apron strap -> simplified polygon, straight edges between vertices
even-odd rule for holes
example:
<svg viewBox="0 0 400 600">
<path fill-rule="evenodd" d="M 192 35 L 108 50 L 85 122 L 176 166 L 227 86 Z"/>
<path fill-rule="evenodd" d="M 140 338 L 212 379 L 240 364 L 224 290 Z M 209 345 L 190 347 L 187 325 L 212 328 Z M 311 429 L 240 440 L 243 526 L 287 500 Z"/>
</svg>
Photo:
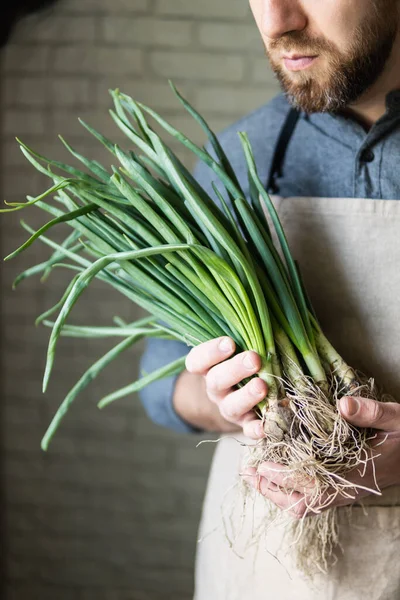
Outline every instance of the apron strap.
<svg viewBox="0 0 400 600">
<path fill-rule="evenodd" d="M 279 192 L 279 188 L 277 184 L 277 178 L 282 176 L 282 170 L 287 149 L 300 115 L 300 111 L 295 108 L 291 108 L 288 113 L 281 129 L 274 151 L 273 158 L 267 182 L 266 190 L 272 194 L 276 194 Z"/>
</svg>

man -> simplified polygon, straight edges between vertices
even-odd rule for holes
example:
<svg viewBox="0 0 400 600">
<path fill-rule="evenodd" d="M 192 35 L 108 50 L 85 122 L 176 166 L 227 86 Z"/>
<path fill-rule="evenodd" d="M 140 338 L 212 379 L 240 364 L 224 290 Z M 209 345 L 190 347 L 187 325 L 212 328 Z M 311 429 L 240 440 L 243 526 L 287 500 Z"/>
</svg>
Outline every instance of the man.
<svg viewBox="0 0 400 600">
<path fill-rule="evenodd" d="M 237 131 L 246 130 L 253 148 L 260 176 L 283 197 L 400 199 L 400 179 L 397 166 L 400 156 L 400 1 L 393 0 L 249 0 L 270 63 L 285 93 L 220 134 L 220 141 L 226 150 L 243 188 L 247 192 L 247 174 Z M 256 377 L 239 390 L 235 386 L 245 378 L 257 373 L 260 368 L 260 356 L 250 351 L 233 356 L 235 349 L 233 339 L 221 338 L 200 345 L 190 351 L 186 363 L 187 370 L 178 377 L 149 386 L 141 394 L 149 414 L 155 421 L 180 431 L 208 430 L 227 433 L 241 430 L 246 437 L 256 440 L 264 436 L 260 421 L 255 418 L 253 408 L 267 393 L 266 383 Z M 400 405 L 394 403 L 382 404 L 363 398 L 342 398 L 339 408 L 344 418 L 354 425 L 374 428 L 383 434 L 375 475 L 371 467 L 362 477 L 362 486 L 374 488 L 374 476 L 381 489 L 400 484 Z M 305 503 L 300 500 L 308 490 L 296 490 L 298 501 L 293 508 L 293 493 L 288 494 L 285 486 L 291 487 L 282 474 L 283 467 L 264 463 L 256 474 L 254 469 L 246 472 L 248 481 L 275 504 L 300 518 L 305 512 Z M 183 344 L 150 340 L 142 362 L 143 368 L 148 372 L 188 352 Z M 195 177 L 212 196 L 212 175 L 206 166 L 198 165 Z M 281 169 L 267 177 L 278 155 L 274 151 L 278 140 L 284 144 L 279 153 Z M 335 505 L 353 504 L 354 498 L 336 498 Z M 298 116 L 290 122 L 294 106 Z M 359 482 L 360 473 L 351 477 Z"/>
</svg>

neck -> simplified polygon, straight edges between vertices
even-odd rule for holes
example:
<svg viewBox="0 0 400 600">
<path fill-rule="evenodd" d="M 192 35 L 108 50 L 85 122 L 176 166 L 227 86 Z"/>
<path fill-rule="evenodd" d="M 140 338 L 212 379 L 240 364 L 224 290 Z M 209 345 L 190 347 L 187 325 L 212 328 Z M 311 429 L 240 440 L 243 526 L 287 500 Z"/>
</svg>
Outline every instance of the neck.
<svg viewBox="0 0 400 600">
<path fill-rule="evenodd" d="M 370 127 L 385 114 L 386 108 L 385 100 L 387 95 L 391 90 L 400 89 L 400 31 L 397 35 L 392 52 L 386 64 L 384 71 L 372 87 L 360 98 L 354 103 L 348 106 L 346 111 L 352 114 L 368 128 Z"/>
</svg>

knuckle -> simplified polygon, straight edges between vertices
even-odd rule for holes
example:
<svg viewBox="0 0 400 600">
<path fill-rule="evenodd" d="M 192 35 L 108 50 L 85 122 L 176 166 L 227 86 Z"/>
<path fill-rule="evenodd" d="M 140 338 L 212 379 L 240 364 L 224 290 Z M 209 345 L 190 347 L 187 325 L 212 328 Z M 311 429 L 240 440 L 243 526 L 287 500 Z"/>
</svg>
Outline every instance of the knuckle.
<svg viewBox="0 0 400 600">
<path fill-rule="evenodd" d="M 374 401 L 371 403 L 370 410 L 370 415 L 372 423 L 376 423 L 382 420 L 384 415 L 384 411 L 383 406 L 381 403 Z"/>
<path fill-rule="evenodd" d="M 206 387 L 207 391 L 213 394 L 222 395 L 220 394 L 224 392 L 225 388 L 221 379 L 220 374 L 218 369 L 212 368 L 205 374 Z"/>
<path fill-rule="evenodd" d="M 256 368 L 259 369 L 261 366 L 261 359 L 260 355 L 256 352 L 254 351 L 250 351 L 251 359 L 252 359 L 254 363 Z"/>
<path fill-rule="evenodd" d="M 235 406 L 229 403 L 223 403 L 221 407 L 221 413 L 224 417 L 225 418 L 230 421 L 237 421 L 240 417 L 240 413 Z"/>
<path fill-rule="evenodd" d="M 211 340 L 199 344 L 191 349 L 186 357 L 185 366 L 189 372 L 197 374 L 204 374 L 211 368 L 217 364 L 221 363 L 227 356 L 221 356 L 221 352 L 219 349 L 219 339 Z M 222 338 L 226 340 L 230 338 Z"/>
<path fill-rule="evenodd" d="M 242 370 L 249 372 L 255 372 L 259 370 L 261 365 L 261 360 L 258 354 L 254 351 L 245 351 L 238 355 L 237 359 L 238 363 L 240 363 Z"/>
<path fill-rule="evenodd" d="M 252 438 L 253 436 L 253 429 L 250 423 L 245 423 L 243 426 L 243 434 L 247 437 Z"/>
<path fill-rule="evenodd" d="M 257 397 L 261 397 L 265 396 L 267 392 L 265 383 L 262 379 L 257 377 L 258 378 L 253 378 L 248 384 L 248 390 L 251 395 Z"/>
<path fill-rule="evenodd" d="M 230 337 L 222 336 L 224 337 L 217 338 L 214 340 L 214 344 L 213 349 L 217 351 L 219 355 L 228 355 L 235 351 L 235 342 Z"/>
<path fill-rule="evenodd" d="M 253 420 L 249 422 L 245 423 L 243 426 L 243 432 L 245 436 L 251 439 L 258 439 L 260 436 L 258 430 L 257 432 L 257 427 Z"/>
<path fill-rule="evenodd" d="M 212 368 L 205 376 L 206 388 L 208 392 L 215 393 L 216 390 L 217 392 L 217 379 L 213 370 Z"/>
</svg>

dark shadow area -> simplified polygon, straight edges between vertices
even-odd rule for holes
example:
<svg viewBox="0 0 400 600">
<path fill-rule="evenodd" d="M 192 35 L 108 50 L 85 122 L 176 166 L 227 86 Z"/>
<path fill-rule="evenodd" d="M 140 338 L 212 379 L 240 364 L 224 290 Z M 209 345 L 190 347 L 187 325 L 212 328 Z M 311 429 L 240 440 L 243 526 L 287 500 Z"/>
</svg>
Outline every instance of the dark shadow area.
<svg viewBox="0 0 400 600">
<path fill-rule="evenodd" d="M 2 17 L 0 21 L 0 47 L 4 47 L 6 44 L 14 28 L 18 22 L 25 17 L 34 13 L 46 10 L 48 8 L 57 3 L 58 0 L 15 0 L 12 2 L 6 2 L 3 8 Z"/>
<path fill-rule="evenodd" d="M 20 20 L 29 15 L 46 10 L 58 2 L 55 0 L 15 0 L 12 2 L 7 2 L 3 8 L 2 17 L 0 21 L 0 49 L 5 47 L 15 27 Z M 4 508 L 5 504 L 4 474 L 4 457 L 2 451 L 0 455 L 0 598 L 6 598 L 6 575 L 5 562 L 7 541 L 6 530 L 6 517 Z M 0 404 L 0 432 L 3 427 L 3 412 Z M 0 380 L 0 397 L 4 399 L 4 388 L 2 380 Z M 0 289 L 2 289 L 2 267 L 0 267 Z M 0 331 L 0 345 L 2 347 L 3 331 Z M 3 348 L 0 346 L 0 361 L 2 362 Z M 2 178 L 0 173 L 0 189 L 2 189 Z M 2 309 L 2 299 L 0 295 L 0 312 Z M 0 239 L 0 247 L 2 247 L 3 240 Z M 1 365 L 0 372 L 4 372 Z M 0 95 L 2 91 L 0 88 Z"/>
</svg>

